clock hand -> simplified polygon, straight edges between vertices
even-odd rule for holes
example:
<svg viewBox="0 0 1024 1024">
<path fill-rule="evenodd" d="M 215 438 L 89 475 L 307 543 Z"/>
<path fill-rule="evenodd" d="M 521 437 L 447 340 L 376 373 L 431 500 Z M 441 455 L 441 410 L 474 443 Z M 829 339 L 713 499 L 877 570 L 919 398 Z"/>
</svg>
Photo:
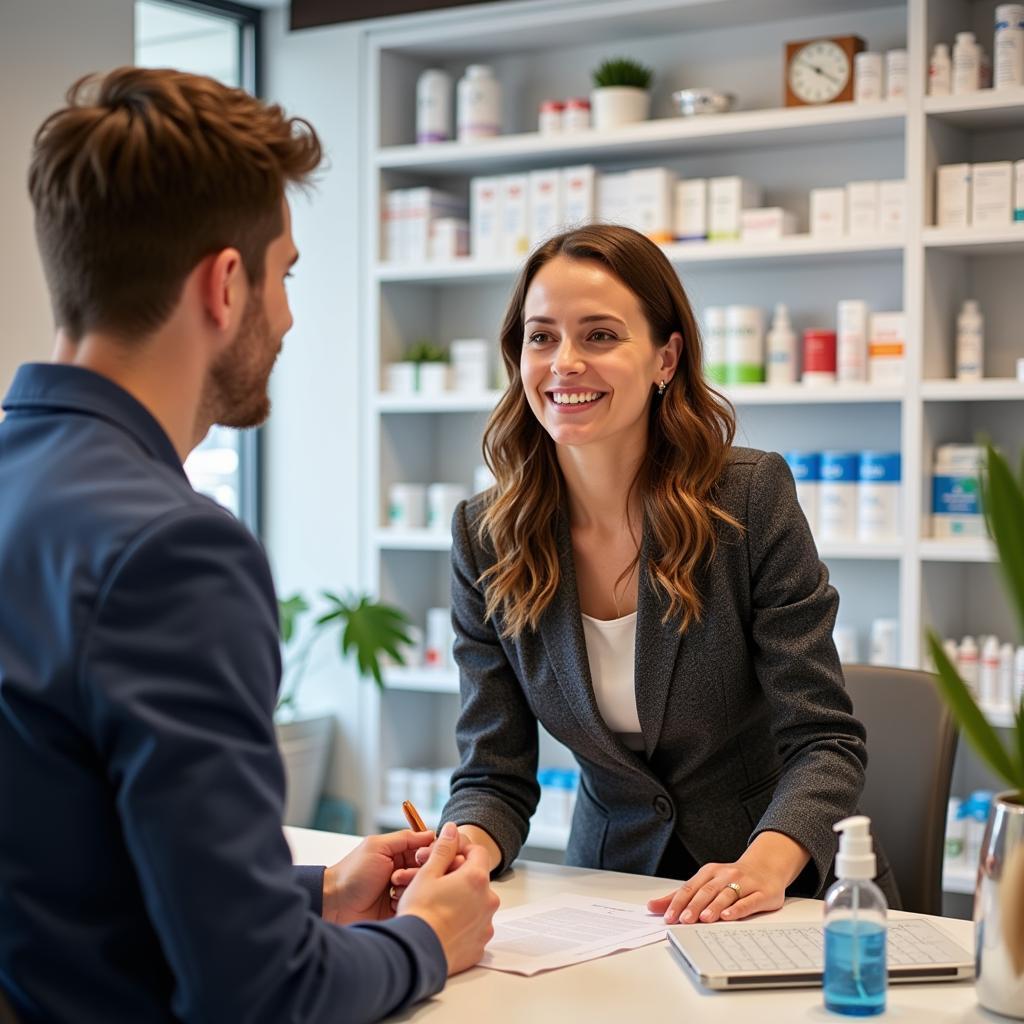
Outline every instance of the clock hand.
<svg viewBox="0 0 1024 1024">
<path fill-rule="evenodd" d="M 825 78 L 830 81 L 833 85 L 839 85 L 840 83 L 835 77 L 809 61 L 804 58 L 801 62 L 816 72 L 820 76 Z"/>
</svg>

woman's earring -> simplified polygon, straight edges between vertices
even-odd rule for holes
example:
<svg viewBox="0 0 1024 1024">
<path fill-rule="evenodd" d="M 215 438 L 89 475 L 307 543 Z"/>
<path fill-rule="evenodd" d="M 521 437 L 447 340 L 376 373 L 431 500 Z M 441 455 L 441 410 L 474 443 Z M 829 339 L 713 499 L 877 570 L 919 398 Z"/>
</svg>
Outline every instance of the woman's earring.
<svg viewBox="0 0 1024 1024">
<path fill-rule="evenodd" d="M 663 379 L 658 385 L 658 396 L 662 398 L 664 394 L 667 387 L 667 382 Z"/>
</svg>

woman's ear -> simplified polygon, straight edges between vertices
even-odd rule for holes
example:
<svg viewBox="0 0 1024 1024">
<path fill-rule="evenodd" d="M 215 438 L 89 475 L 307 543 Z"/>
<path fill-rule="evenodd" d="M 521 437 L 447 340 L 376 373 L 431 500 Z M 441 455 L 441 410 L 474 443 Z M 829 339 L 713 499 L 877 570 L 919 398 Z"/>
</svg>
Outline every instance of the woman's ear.
<svg viewBox="0 0 1024 1024">
<path fill-rule="evenodd" d="M 679 332 L 673 332 L 666 344 L 659 349 L 659 377 L 667 381 L 671 380 L 678 368 L 683 344 L 683 335 Z"/>
</svg>

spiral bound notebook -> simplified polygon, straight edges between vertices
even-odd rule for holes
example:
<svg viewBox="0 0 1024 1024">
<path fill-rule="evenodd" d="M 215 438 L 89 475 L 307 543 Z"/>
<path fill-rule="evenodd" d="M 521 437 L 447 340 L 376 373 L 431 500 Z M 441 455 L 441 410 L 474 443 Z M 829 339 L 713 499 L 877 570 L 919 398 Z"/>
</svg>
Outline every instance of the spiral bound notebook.
<svg viewBox="0 0 1024 1024">
<path fill-rule="evenodd" d="M 715 989 L 737 989 L 767 987 L 819 987 L 823 977 L 824 936 L 821 924 L 755 924 L 718 923 L 701 925 L 673 926 L 668 929 L 669 941 L 704 987 Z M 928 920 L 912 918 L 890 921 L 887 928 L 887 969 L 890 983 L 952 981 L 974 977 L 973 955 Z"/>
</svg>

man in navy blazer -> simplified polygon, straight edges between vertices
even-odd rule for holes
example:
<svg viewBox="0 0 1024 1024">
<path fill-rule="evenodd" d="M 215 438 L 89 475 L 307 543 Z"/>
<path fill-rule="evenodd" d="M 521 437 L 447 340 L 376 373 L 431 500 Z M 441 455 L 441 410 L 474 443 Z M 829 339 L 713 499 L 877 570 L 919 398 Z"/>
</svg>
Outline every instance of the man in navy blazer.
<svg viewBox="0 0 1024 1024">
<path fill-rule="evenodd" d="M 280 673 L 276 600 L 266 555 L 244 526 L 188 485 L 182 461 L 214 423 L 246 428 L 266 418 L 268 377 L 291 320 L 283 281 L 295 259 L 285 186 L 308 179 L 321 157 L 313 128 L 239 91 L 177 72 L 125 68 L 77 85 L 36 136 L 28 184 L 58 331 L 53 363 L 22 366 L 5 400 L 0 446 L 0 990 L 23 1021 L 246 1021 L 372 1021 L 440 990 L 447 975 L 479 960 L 496 906 L 482 849 L 464 846 L 447 825 L 426 866 L 402 894 L 390 890 L 392 874 L 435 837 L 408 831 L 370 838 L 334 867 L 294 869 L 281 830 L 284 778 L 271 723 Z"/>
</svg>

